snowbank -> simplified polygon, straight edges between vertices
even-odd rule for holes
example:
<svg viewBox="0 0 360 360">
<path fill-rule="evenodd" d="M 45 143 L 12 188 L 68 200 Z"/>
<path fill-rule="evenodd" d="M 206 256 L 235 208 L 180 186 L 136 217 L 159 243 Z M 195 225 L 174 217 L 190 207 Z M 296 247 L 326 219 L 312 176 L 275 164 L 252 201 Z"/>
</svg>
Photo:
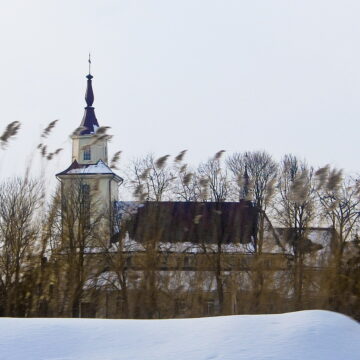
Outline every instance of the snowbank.
<svg viewBox="0 0 360 360">
<path fill-rule="evenodd" d="M 212 359 L 225 360 L 252 359 L 261 360 L 265 359 L 283 360 L 299 359 L 324 360 L 339 359 L 354 360 L 360 357 L 360 327 L 358 323 L 340 314 L 324 311 L 304 311 L 278 315 L 253 315 L 190 319 L 162 320 L 121 320 L 79 319 L 22 319 L 0 318 L 0 360 L 116 360 L 120 359 L 133 360 L 162 359 L 167 360 L 208 360 Z"/>
</svg>

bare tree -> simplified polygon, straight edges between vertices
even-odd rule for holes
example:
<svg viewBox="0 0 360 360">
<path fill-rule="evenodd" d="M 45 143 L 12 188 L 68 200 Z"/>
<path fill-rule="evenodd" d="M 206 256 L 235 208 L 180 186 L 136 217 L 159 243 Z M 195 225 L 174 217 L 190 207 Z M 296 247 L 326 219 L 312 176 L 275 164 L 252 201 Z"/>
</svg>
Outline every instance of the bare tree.
<svg viewBox="0 0 360 360">
<path fill-rule="evenodd" d="M 200 179 L 197 173 L 189 167 L 189 165 L 183 162 L 183 158 L 186 152 L 185 150 L 178 154 L 175 158 L 173 169 L 173 172 L 175 179 L 172 190 L 176 199 L 182 201 L 199 201 L 201 193 Z"/>
<path fill-rule="evenodd" d="M 56 281 L 62 270 L 61 264 L 55 261 L 52 256 L 56 251 L 56 247 L 61 237 L 61 224 L 58 220 L 59 210 L 61 207 L 60 189 L 56 189 L 54 194 L 48 203 L 44 203 L 38 215 L 39 219 L 37 249 L 36 257 L 32 260 L 32 284 L 33 288 L 28 291 L 30 297 L 27 312 L 28 316 L 38 316 L 42 317 L 56 315 L 54 311 L 58 306 L 58 302 L 56 289 L 61 281 Z M 35 286 L 36 291 L 33 290 Z"/>
<path fill-rule="evenodd" d="M 167 165 L 168 154 L 155 160 L 154 154 L 150 154 L 143 158 L 134 160 L 130 165 L 130 173 L 128 177 L 128 183 L 136 198 L 142 201 L 144 200 L 151 201 L 162 201 L 170 197 L 170 191 L 174 177 Z"/>
<path fill-rule="evenodd" d="M 61 236 L 53 251 L 53 255 L 62 266 L 61 274 L 63 286 L 61 290 L 63 299 L 60 305 L 59 314 L 68 316 L 77 317 L 81 316 L 81 303 L 83 299 L 85 284 L 89 277 L 92 269 L 90 265 L 91 256 L 87 256 L 100 245 L 100 239 L 110 239 L 108 212 L 99 202 L 96 195 L 96 188 L 91 188 L 84 178 L 74 178 L 73 180 L 69 180 L 63 185 L 61 204 L 58 215 L 58 220 L 61 224 Z"/>
<path fill-rule="evenodd" d="M 259 211 L 258 233 L 254 241 L 254 251 L 261 254 L 264 237 L 264 231 L 265 221 L 267 220 L 266 213 L 267 208 L 274 194 L 274 187 L 277 175 L 278 165 L 269 154 L 264 151 L 254 151 L 256 152 L 235 153 L 227 159 L 227 165 L 233 175 L 233 181 L 236 185 L 238 189 L 239 199 L 253 200 Z"/>
<path fill-rule="evenodd" d="M 314 220 L 316 213 L 315 203 L 316 197 L 316 191 L 313 174 L 313 169 L 304 162 L 292 155 L 285 155 L 282 161 L 278 184 L 278 196 L 277 203 L 274 207 L 277 221 L 284 226 L 287 230 L 285 235 L 286 245 L 292 252 L 294 259 L 294 291 L 296 308 L 301 309 L 303 291 L 304 277 L 304 264 L 305 256 L 308 251 L 308 241 L 307 237 L 310 227 Z"/>
<path fill-rule="evenodd" d="M 41 184 L 37 181 L 18 178 L 14 178 L 6 181 L 0 185 L 0 293 L 2 294 L 4 306 L 4 314 L 8 316 L 20 316 L 20 306 L 22 301 L 20 292 L 21 290 L 21 283 L 26 272 L 31 268 L 33 259 L 35 255 L 35 244 L 37 239 L 38 229 L 35 220 L 36 212 L 40 205 L 42 197 Z"/>
<path fill-rule="evenodd" d="M 200 178 L 199 182 L 202 189 L 202 194 L 203 200 L 209 200 L 215 202 L 223 202 L 227 200 L 229 195 L 230 188 L 228 176 L 227 171 L 222 166 L 221 158 L 224 151 L 222 150 L 217 152 L 214 157 L 210 159 L 206 162 L 201 164 L 198 169 L 198 174 Z"/>
<path fill-rule="evenodd" d="M 199 201 L 201 198 L 202 190 L 199 177 L 196 171 L 190 169 L 186 164 L 179 167 L 175 167 L 174 172 L 176 179 L 173 188 L 174 196 L 177 200 L 184 201 Z"/>
<path fill-rule="evenodd" d="M 263 249 L 265 228 L 269 228 L 274 233 L 269 219 L 266 213 L 268 206 L 274 195 L 274 187 L 277 175 L 278 165 L 269 154 L 264 151 L 255 151 L 253 152 L 236 153 L 227 158 L 227 166 L 231 171 L 233 178 L 232 182 L 236 188 L 239 200 L 243 199 L 253 201 L 258 211 L 257 231 L 251 242 L 248 247 L 248 251 L 254 254 L 253 268 L 250 273 L 253 285 L 253 296 L 252 307 L 254 312 L 259 312 L 261 300 L 266 286 L 265 281 L 265 274 L 263 270 Z"/>
<path fill-rule="evenodd" d="M 130 317 L 131 311 L 129 301 L 129 288 L 134 292 L 136 289 L 136 284 L 133 280 L 138 278 L 139 274 L 133 269 L 134 255 L 139 249 L 135 241 L 129 238 L 128 228 L 127 227 L 131 221 L 131 219 L 136 213 L 140 204 L 129 202 L 118 202 L 115 206 L 112 223 L 114 227 L 114 234 L 110 245 L 105 239 L 100 240 L 101 251 L 103 262 L 103 266 L 98 269 L 98 271 L 93 273 L 93 279 L 92 283 L 95 290 L 103 291 L 108 291 L 111 296 L 116 298 L 116 305 L 114 310 L 117 317 L 126 318 Z M 108 301 L 106 301 L 106 307 L 108 307 Z M 105 312 L 108 313 L 108 308 Z"/>
<path fill-rule="evenodd" d="M 334 229 L 332 241 L 332 260 L 333 270 L 330 283 L 330 302 L 334 306 L 334 310 L 340 311 L 344 301 L 347 302 L 344 295 L 349 289 L 344 289 L 345 279 L 345 270 L 349 261 L 351 262 L 352 253 L 356 251 L 356 242 L 352 241 L 356 238 L 360 216 L 360 190 L 358 181 L 350 177 L 343 179 L 342 172 L 335 169 L 331 169 L 327 166 L 318 170 L 316 174 L 318 179 L 318 198 L 320 202 L 322 214 L 324 218 L 330 225 Z"/>
<path fill-rule="evenodd" d="M 228 158 L 226 162 L 228 167 L 233 175 L 234 183 L 238 185 L 239 200 L 244 198 L 244 188 L 245 182 L 244 176 L 247 172 L 249 178 L 248 191 L 250 192 L 249 196 L 254 200 L 258 208 L 265 211 L 273 192 L 274 180 L 277 174 L 277 169 L 278 167 L 276 163 L 270 155 L 264 151 L 253 151 L 255 152 L 235 153 Z"/>
</svg>

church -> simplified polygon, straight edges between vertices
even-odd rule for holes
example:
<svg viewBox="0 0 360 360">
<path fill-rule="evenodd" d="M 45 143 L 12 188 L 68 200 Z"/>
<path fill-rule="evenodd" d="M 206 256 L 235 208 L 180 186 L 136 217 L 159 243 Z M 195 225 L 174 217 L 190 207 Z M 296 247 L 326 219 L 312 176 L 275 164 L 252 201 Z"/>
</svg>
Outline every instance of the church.
<svg viewBox="0 0 360 360">
<path fill-rule="evenodd" d="M 66 294 L 63 303 L 69 302 L 69 310 L 55 314 L 85 317 L 126 318 L 162 318 L 234 314 L 254 312 L 271 312 L 274 301 L 283 303 L 283 311 L 291 310 L 291 299 L 282 296 L 275 285 L 285 281 L 291 272 L 291 255 L 271 224 L 267 222 L 264 242 L 260 254 L 256 249 L 259 211 L 249 199 L 236 202 L 125 202 L 119 200 L 118 190 L 124 180 L 108 166 L 108 137 L 96 118 L 94 107 L 93 77 L 90 72 L 86 77 L 87 81 L 85 112 L 79 128 L 72 135 L 72 157 L 70 167 L 56 175 L 61 184 L 62 231 L 68 245 L 61 250 L 61 261 L 65 261 L 70 269 L 66 277 L 59 281 L 63 287 L 58 293 Z M 261 291 L 254 284 L 259 281 L 263 283 Z"/>
<path fill-rule="evenodd" d="M 93 77 L 90 73 L 86 76 L 87 86 L 85 97 L 86 105 L 84 115 L 79 128 L 72 135 L 72 161 L 69 167 L 56 175 L 61 183 L 61 195 L 65 199 L 75 186 L 84 203 L 89 202 L 88 206 L 96 206 L 99 212 L 109 219 L 109 233 L 113 236 L 117 229 L 116 223 L 128 212 L 130 207 L 139 209 L 136 213 L 138 218 L 137 223 L 147 223 L 156 209 L 162 213 L 162 217 L 169 217 L 164 227 L 179 228 L 176 232 L 169 230 L 163 241 L 168 243 L 170 238 L 174 238 L 174 233 L 178 234 L 190 224 L 194 224 L 193 219 L 198 215 L 204 215 L 203 220 L 197 228 L 204 226 L 204 230 L 190 231 L 186 231 L 186 238 L 179 237 L 173 240 L 177 241 L 198 242 L 196 238 L 202 233 L 201 237 L 208 236 L 209 230 L 209 225 L 212 221 L 212 213 L 220 212 L 227 234 L 226 243 L 240 241 L 241 236 L 241 243 L 249 243 L 256 232 L 256 210 L 250 201 L 244 201 L 228 203 L 163 202 L 146 202 L 140 206 L 135 203 L 119 201 L 118 189 L 124 180 L 108 166 L 108 136 L 102 132 L 93 107 L 94 97 L 92 82 Z M 237 240 L 231 238 L 231 233 Z M 203 208 L 204 214 L 199 213 Z M 216 238 L 211 240 L 216 243 Z M 133 232 L 138 230 L 132 228 Z"/>
</svg>

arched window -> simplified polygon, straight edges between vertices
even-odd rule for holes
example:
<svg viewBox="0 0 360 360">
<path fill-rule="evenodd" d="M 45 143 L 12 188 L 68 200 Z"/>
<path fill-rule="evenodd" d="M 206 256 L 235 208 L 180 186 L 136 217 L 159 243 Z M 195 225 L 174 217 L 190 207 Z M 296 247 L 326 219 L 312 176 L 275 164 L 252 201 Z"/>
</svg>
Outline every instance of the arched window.
<svg viewBox="0 0 360 360">
<path fill-rule="evenodd" d="M 84 150 L 83 155 L 83 160 L 91 160 L 91 149 L 90 147 L 86 147 Z"/>
</svg>

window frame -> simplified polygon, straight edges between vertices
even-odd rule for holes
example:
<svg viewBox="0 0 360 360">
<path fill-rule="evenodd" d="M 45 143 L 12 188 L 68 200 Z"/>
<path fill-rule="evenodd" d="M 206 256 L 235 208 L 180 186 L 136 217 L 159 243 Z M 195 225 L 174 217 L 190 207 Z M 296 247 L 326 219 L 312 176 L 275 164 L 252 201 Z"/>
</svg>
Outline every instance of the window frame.
<svg viewBox="0 0 360 360">
<path fill-rule="evenodd" d="M 90 146 L 86 147 L 85 146 L 83 153 L 83 159 L 84 161 L 88 161 L 91 160 L 91 150 Z"/>
</svg>

